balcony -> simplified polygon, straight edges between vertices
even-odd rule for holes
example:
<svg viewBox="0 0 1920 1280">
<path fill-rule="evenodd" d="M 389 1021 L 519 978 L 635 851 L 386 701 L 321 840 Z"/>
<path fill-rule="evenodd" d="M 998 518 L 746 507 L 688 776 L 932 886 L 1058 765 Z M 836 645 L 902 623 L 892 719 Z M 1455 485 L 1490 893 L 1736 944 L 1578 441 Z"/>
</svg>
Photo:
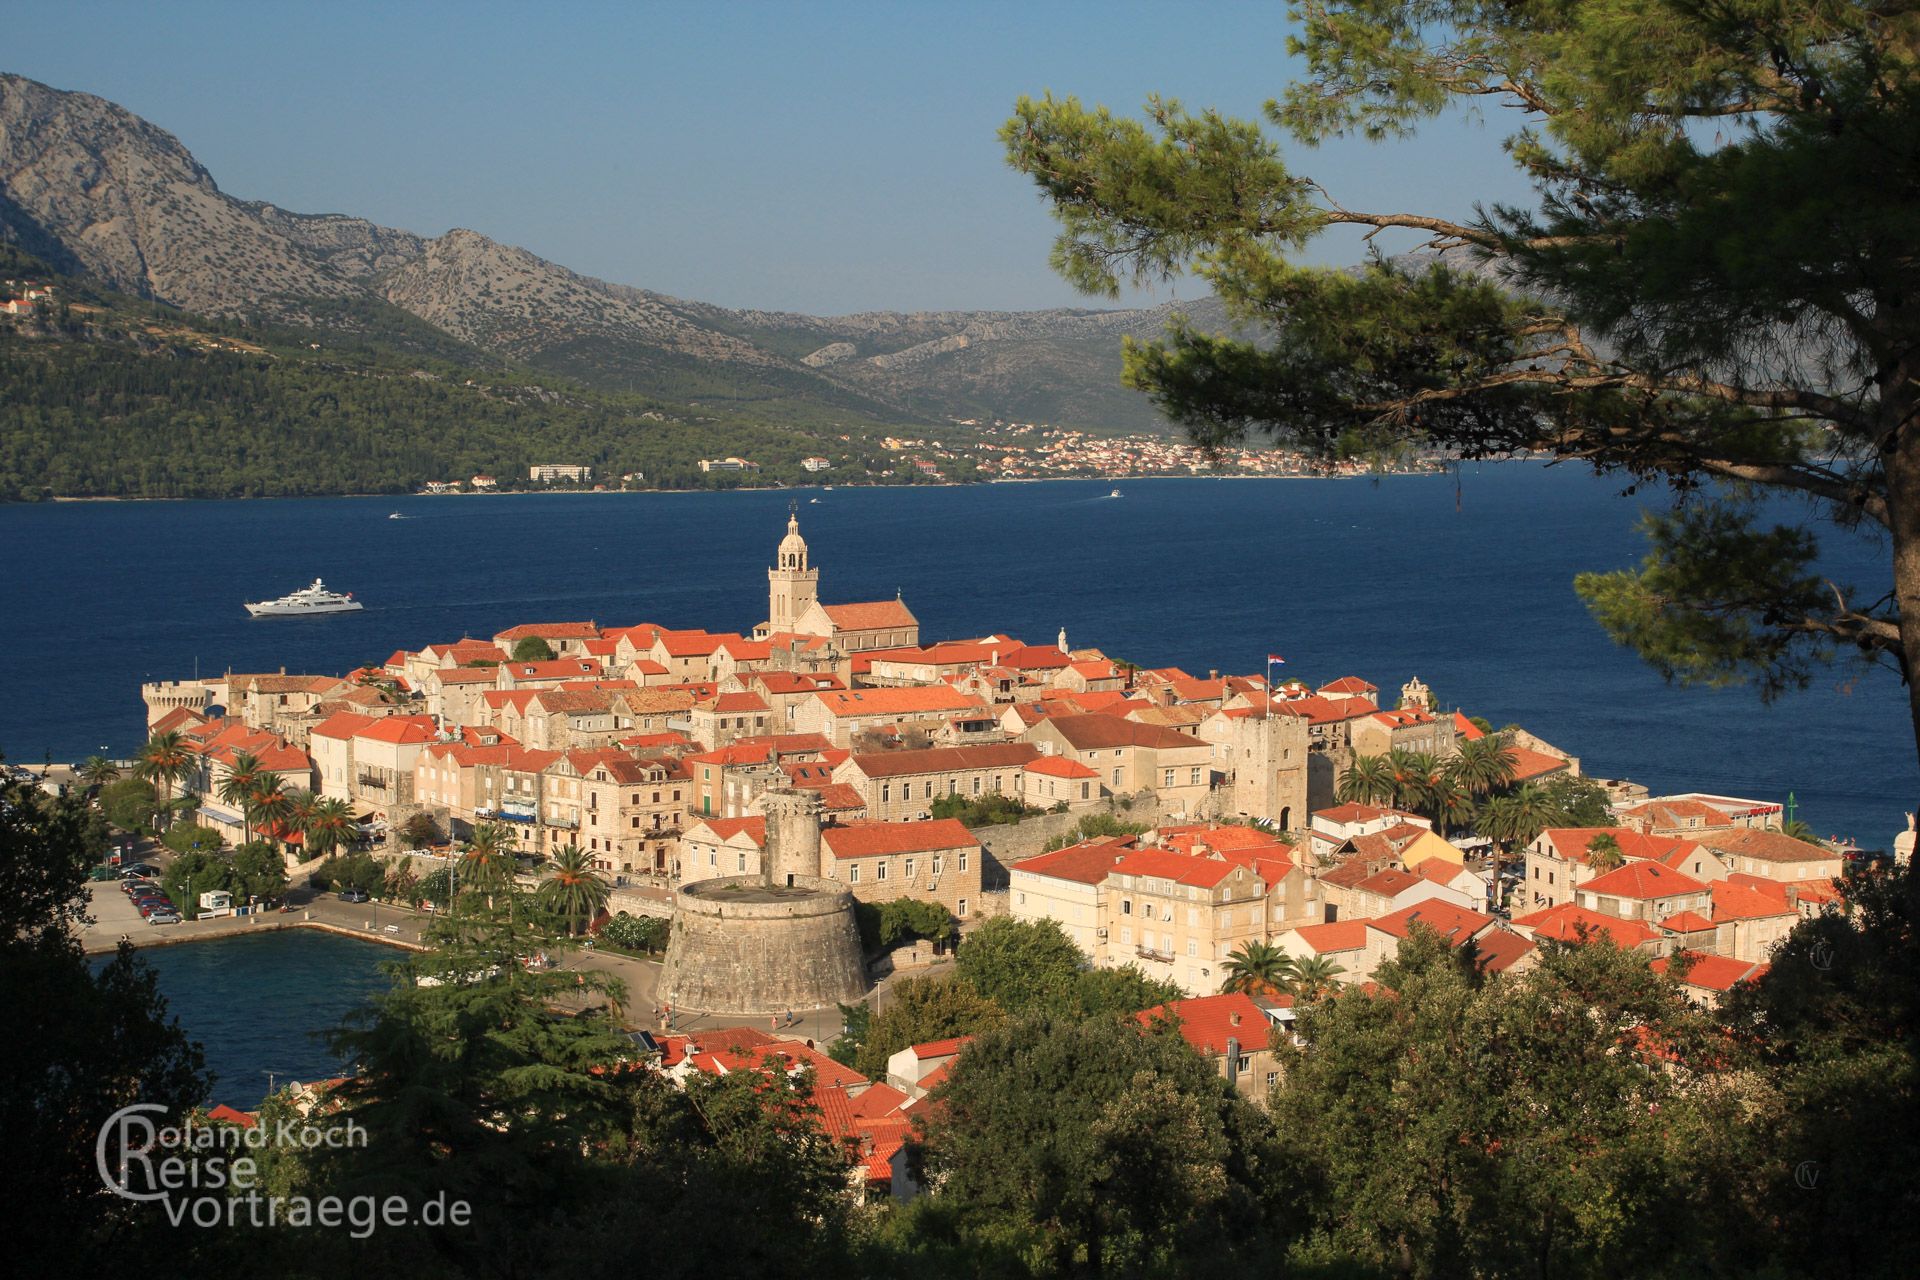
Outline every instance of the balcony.
<svg viewBox="0 0 1920 1280">
<path fill-rule="evenodd" d="M 1175 958 L 1172 953 L 1158 951 L 1142 946 L 1136 949 L 1137 957 L 1143 960 L 1169 965 L 1173 964 Z"/>
</svg>

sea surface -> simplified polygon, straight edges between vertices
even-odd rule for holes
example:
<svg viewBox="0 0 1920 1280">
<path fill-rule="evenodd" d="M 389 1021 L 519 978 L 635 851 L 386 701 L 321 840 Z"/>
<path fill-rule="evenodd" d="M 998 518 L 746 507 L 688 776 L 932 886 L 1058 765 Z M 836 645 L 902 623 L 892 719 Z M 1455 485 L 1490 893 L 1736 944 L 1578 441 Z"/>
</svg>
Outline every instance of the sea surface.
<svg viewBox="0 0 1920 1280">
<path fill-rule="evenodd" d="M 1621 495 L 1621 482 L 1570 469 L 1506 463 L 1446 475 L 1326 480 L 1147 480 L 1084 482 L 710 494 L 580 494 L 0 506 L 0 751 L 17 760 L 130 754 L 144 736 L 140 682 L 230 670 L 339 673 L 392 653 L 533 621 L 580 620 L 744 631 L 766 618 L 766 575 L 793 501 L 828 603 L 904 595 L 928 640 L 1001 632 L 1049 645 L 1063 626 L 1071 643 L 1146 665 L 1257 673 L 1271 652 L 1287 659 L 1281 673 L 1318 684 L 1352 673 L 1380 686 L 1386 699 L 1417 674 L 1447 707 L 1524 727 L 1579 757 L 1590 774 L 1631 777 L 1658 791 L 1702 790 L 1786 802 L 1817 830 L 1885 848 L 1920 795 L 1914 742 L 1897 679 L 1850 661 L 1821 673 L 1812 689 L 1764 706 L 1750 690 L 1677 690 L 1606 638 L 1570 588 L 1575 572 L 1630 567 L 1646 552 L 1635 522 L 1662 494 Z M 365 603 L 364 612 L 315 618 L 250 619 L 242 602 L 279 596 L 320 576 Z M 1822 539 L 1826 571 L 1877 596 L 1891 577 L 1884 545 L 1829 530 Z"/>
<path fill-rule="evenodd" d="M 344 1016 L 390 986 L 380 966 L 403 955 L 397 949 L 311 929 L 296 929 L 142 949 L 139 956 L 157 973 L 160 991 L 188 1037 L 200 1043 L 215 1079 L 209 1101 L 251 1110 L 272 1090 L 294 1081 L 311 1082 L 342 1074 L 346 1064 L 326 1047 L 323 1033 L 339 1025 Z M 108 962 L 104 956 L 94 961 L 96 969 Z"/>
</svg>

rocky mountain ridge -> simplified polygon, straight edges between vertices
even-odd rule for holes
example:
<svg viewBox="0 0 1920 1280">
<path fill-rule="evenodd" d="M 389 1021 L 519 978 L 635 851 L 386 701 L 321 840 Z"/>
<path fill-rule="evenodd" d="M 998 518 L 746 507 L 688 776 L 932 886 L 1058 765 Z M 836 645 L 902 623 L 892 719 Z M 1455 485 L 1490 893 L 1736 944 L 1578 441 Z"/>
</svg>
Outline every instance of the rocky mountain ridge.
<svg viewBox="0 0 1920 1280">
<path fill-rule="evenodd" d="M 1119 385 L 1120 336 L 1156 334 L 1176 309 L 1205 324 L 1225 322 L 1214 299 L 1148 309 L 877 313 L 832 317 L 724 308 L 597 280 L 466 229 L 431 239 L 342 214 L 305 215 L 227 195 L 175 136 L 104 99 L 0 73 L 0 237 L 51 264 L 125 293 L 209 314 L 345 324 L 355 302 L 388 302 L 483 352 L 573 376 L 590 384 L 744 407 L 902 421 L 985 417 L 1125 429 L 1158 424 L 1150 404 Z"/>
</svg>

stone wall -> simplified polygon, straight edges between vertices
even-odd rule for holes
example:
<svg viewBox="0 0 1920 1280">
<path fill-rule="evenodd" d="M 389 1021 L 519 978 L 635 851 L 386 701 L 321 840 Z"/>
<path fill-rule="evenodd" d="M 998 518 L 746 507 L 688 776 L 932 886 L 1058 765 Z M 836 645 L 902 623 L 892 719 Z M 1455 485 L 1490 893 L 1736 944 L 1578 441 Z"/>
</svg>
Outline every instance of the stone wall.
<svg viewBox="0 0 1920 1280">
<path fill-rule="evenodd" d="M 700 881 L 679 893 L 658 990 L 662 1000 L 684 1009 L 718 1014 L 751 1015 L 818 1009 L 862 999 L 867 986 L 851 896 L 834 881 L 797 877 L 792 890 L 769 890 L 757 876 Z"/>
<path fill-rule="evenodd" d="M 1128 797 L 1132 807 L 1124 808 L 1112 797 L 1097 805 L 1071 812 L 1030 817 L 1015 825 L 990 825 L 969 829 L 986 853 L 982 874 L 982 887 L 987 890 L 1006 889 L 1008 882 L 1007 869 L 1018 862 L 1043 852 L 1050 841 L 1074 830 L 1082 818 L 1091 814 L 1108 813 L 1121 820 L 1155 826 L 1162 820 L 1161 803 L 1150 792 Z"/>
</svg>

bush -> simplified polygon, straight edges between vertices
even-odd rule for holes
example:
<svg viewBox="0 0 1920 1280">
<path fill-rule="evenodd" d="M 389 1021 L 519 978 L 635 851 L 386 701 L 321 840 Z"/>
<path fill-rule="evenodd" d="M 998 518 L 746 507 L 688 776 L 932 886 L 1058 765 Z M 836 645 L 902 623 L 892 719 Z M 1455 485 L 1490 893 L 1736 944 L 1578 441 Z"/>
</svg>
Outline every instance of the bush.
<svg viewBox="0 0 1920 1280">
<path fill-rule="evenodd" d="M 153 786 L 144 780 L 130 778 L 108 784 L 99 793 L 100 808 L 110 822 L 124 830 L 131 831 L 144 830 L 151 826 L 158 809 L 157 794 Z"/>
<path fill-rule="evenodd" d="M 351 888 L 362 889 L 371 895 L 385 891 L 386 870 L 377 859 L 366 853 L 331 856 L 311 875 L 311 884 L 317 889 L 324 891 Z"/>
<path fill-rule="evenodd" d="M 933 801 L 930 807 L 931 815 L 937 819 L 952 818 L 969 827 L 1016 824 L 1026 817 L 1045 812 L 1028 806 L 1018 799 L 997 794 L 990 794 L 971 799 L 957 795 L 942 796 Z"/>
<path fill-rule="evenodd" d="M 1046 851 L 1060 849 L 1087 839 L 1140 834 L 1150 829 L 1149 824 L 1117 818 L 1112 813 L 1097 811 L 1085 814 L 1070 831 L 1047 842 Z M 1123 798 L 1123 807 L 1128 807 L 1128 802 Z"/>
<path fill-rule="evenodd" d="M 939 904 L 911 898 L 900 898 L 882 903 L 855 902 L 855 914 L 863 948 L 869 952 L 884 951 L 915 936 L 938 942 L 953 936 L 955 926 L 949 912 Z"/>
<path fill-rule="evenodd" d="M 203 851 L 215 851 L 223 848 L 225 842 L 223 834 L 217 828 L 189 823 L 176 825 L 167 831 L 161 842 L 167 848 L 178 854 L 190 854 L 196 845 Z"/>
<path fill-rule="evenodd" d="M 536 636 L 529 636 L 521 639 L 516 643 L 510 655 L 514 662 L 529 662 L 550 661 L 555 659 L 556 654 L 546 640 Z"/>
<path fill-rule="evenodd" d="M 654 953 L 664 949 L 668 940 L 669 922 L 662 918 L 646 916 L 635 917 L 623 911 L 601 925 L 597 936 L 603 941 L 623 950 Z"/>
</svg>

